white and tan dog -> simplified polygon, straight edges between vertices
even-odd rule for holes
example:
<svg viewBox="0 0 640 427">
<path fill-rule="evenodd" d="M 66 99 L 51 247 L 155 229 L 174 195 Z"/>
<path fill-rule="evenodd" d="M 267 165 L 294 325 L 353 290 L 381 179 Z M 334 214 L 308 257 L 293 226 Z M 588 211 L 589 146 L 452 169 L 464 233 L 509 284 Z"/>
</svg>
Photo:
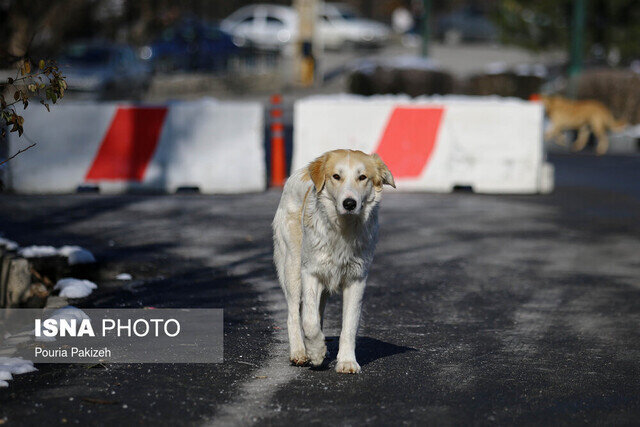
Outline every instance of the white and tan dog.
<svg viewBox="0 0 640 427">
<path fill-rule="evenodd" d="M 291 364 L 302 366 L 309 362 L 314 366 L 321 365 L 327 353 L 322 327 L 324 308 L 328 295 L 339 291 L 343 292 L 343 312 L 336 371 L 342 373 L 357 373 L 361 371 L 355 356 L 355 340 L 360 317 L 362 298 L 378 235 L 378 207 L 381 197 L 383 183 L 395 187 L 392 174 L 377 154 L 368 155 L 360 151 L 346 150 L 335 150 L 320 156 L 306 167 L 298 170 L 287 181 L 273 222 L 274 244 L 274 259 L 280 283 L 284 291 L 288 306 L 288 330 Z"/>
</svg>

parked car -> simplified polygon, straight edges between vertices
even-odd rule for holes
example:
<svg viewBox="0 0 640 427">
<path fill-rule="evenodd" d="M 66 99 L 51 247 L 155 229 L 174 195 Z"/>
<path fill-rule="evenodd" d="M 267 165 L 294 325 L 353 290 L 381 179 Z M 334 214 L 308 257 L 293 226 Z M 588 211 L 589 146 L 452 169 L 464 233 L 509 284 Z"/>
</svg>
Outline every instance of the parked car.
<svg viewBox="0 0 640 427">
<path fill-rule="evenodd" d="M 265 4 L 244 6 L 222 21 L 221 28 L 232 35 L 235 43 L 239 45 L 256 47 L 262 49 L 279 50 L 296 40 L 298 32 L 298 14 L 293 8 L 285 6 Z M 386 25 L 359 17 L 348 5 L 327 3 L 323 5 L 318 14 L 317 24 L 320 42 L 324 47 L 336 49 L 348 45 L 378 45 L 383 43 L 389 38 L 390 30 Z"/>
<path fill-rule="evenodd" d="M 221 22 L 221 29 L 231 34 L 235 43 L 240 46 L 249 46 L 267 50 L 279 50 L 294 40 L 297 33 L 297 15 L 293 8 L 284 6 L 263 4 L 242 7 Z"/>
<path fill-rule="evenodd" d="M 232 36 L 223 31 L 219 27 L 197 19 L 190 18 L 182 20 L 177 24 L 164 30 L 159 38 L 144 48 L 145 58 L 151 61 L 154 70 L 162 72 L 180 70 L 191 71 L 198 70 L 217 71 L 226 70 L 228 59 L 240 53 L 240 48 L 233 41 Z"/>
<path fill-rule="evenodd" d="M 436 21 L 436 37 L 445 43 L 453 45 L 465 41 L 487 41 L 492 42 L 498 40 L 498 31 L 496 27 L 479 8 L 467 7 L 442 16 Z"/>
<path fill-rule="evenodd" d="M 391 32 L 387 25 L 371 20 L 363 18 L 353 9 L 348 5 L 340 3 L 325 3 L 320 14 L 318 27 L 321 40 L 325 47 L 333 49 L 337 49 L 342 47 L 346 44 L 368 47 L 382 45 L 388 40 Z"/>
<path fill-rule="evenodd" d="M 151 77 L 150 70 L 136 54 L 132 47 L 120 44 L 113 44 L 106 42 L 78 42 L 67 47 L 59 57 L 58 62 L 61 70 L 66 77 L 69 95 L 81 95 L 85 97 L 101 99 L 138 99 L 146 92 Z"/>
</svg>

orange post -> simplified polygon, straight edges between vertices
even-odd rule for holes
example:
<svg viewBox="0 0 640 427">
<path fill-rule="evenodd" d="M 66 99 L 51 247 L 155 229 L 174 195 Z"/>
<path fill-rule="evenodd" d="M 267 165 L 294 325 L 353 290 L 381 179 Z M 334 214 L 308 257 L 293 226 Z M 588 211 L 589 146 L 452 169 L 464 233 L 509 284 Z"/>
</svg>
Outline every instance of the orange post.
<svg viewBox="0 0 640 427">
<path fill-rule="evenodd" d="M 283 187 L 286 177 L 286 159 L 284 139 L 284 127 L 282 121 L 281 95 L 273 95 L 271 98 L 271 123 L 270 127 L 271 135 L 271 174 L 270 185 L 276 187 Z"/>
</svg>

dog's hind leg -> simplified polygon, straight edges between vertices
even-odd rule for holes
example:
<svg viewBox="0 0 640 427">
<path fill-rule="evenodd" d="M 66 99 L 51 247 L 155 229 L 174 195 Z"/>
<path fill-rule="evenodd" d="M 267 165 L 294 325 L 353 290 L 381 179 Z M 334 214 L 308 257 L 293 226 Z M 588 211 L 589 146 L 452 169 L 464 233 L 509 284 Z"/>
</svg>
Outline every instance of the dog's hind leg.
<svg viewBox="0 0 640 427">
<path fill-rule="evenodd" d="M 305 339 L 305 346 L 310 363 L 314 366 L 321 365 L 326 355 L 327 350 L 321 327 L 320 310 L 320 303 L 323 291 L 323 287 L 317 277 L 303 271 L 302 276 L 302 284 L 303 290 L 302 301 L 302 316 Z"/>
<path fill-rule="evenodd" d="M 579 131 L 577 137 L 572 146 L 572 151 L 581 151 L 587 144 L 590 132 L 588 125 L 584 125 L 579 128 Z"/>
<path fill-rule="evenodd" d="M 606 126 L 602 122 L 598 121 L 599 122 L 594 123 L 593 127 L 594 133 L 598 140 L 596 147 L 596 154 L 601 155 L 605 154 L 608 150 L 609 146 L 609 143 Z"/>
<path fill-rule="evenodd" d="M 290 257 L 286 259 L 284 267 L 285 293 L 287 301 L 288 311 L 287 325 L 290 348 L 290 360 L 293 365 L 301 366 L 305 365 L 308 361 L 305 349 L 301 318 L 301 292 L 300 263 L 299 258 Z"/>
</svg>

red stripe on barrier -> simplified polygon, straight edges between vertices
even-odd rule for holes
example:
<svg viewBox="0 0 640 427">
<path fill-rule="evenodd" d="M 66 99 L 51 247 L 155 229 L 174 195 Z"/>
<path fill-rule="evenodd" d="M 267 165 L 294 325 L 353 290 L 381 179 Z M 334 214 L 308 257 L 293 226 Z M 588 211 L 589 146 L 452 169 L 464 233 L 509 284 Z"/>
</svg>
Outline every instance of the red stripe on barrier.
<svg viewBox="0 0 640 427">
<path fill-rule="evenodd" d="M 444 110 L 442 107 L 432 108 L 415 108 L 397 107 L 392 113 L 375 152 L 378 153 L 396 178 L 414 178 L 419 176 L 426 166 L 436 144 L 437 136 Z"/>
<path fill-rule="evenodd" d="M 99 180 L 125 180 L 142 181 L 147 167 L 155 151 L 168 108 L 147 108 L 126 108 L 118 108 L 110 126 L 101 144 L 97 154 L 86 176 L 86 181 Z"/>
</svg>

